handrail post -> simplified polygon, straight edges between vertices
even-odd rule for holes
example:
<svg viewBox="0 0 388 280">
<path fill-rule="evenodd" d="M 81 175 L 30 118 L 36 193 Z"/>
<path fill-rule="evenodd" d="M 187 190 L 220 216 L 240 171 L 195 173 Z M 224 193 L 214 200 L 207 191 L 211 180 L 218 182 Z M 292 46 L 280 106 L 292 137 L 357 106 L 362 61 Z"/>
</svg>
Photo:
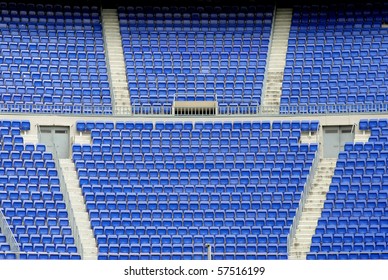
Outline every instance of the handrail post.
<svg viewBox="0 0 388 280">
<path fill-rule="evenodd" d="M 207 244 L 209 243 L 205 244 L 205 245 L 207 249 L 207 260 L 212 260 L 212 248 L 211 244 Z"/>
</svg>

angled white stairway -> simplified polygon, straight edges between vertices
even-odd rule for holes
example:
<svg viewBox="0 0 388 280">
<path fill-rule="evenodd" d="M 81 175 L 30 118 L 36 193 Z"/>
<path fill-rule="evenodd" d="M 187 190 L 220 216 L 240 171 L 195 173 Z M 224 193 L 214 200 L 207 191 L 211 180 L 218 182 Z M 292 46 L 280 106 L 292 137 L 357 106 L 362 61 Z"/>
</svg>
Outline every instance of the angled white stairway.
<svg viewBox="0 0 388 280">
<path fill-rule="evenodd" d="M 363 143 L 368 142 L 369 138 L 371 134 L 370 135 L 370 131 L 360 130 L 356 129 L 355 132 L 355 136 L 354 141 L 355 143 L 359 142 Z"/>
<path fill-rule="evenodd" d="M 266 113 L 279 113 L 280 97 L 281 97 L 283 77 L 288 45 L 288 41 L 292 17 L 292 8 L 276 8 L 275 17 L 268 60 L 265 85 L 261 103 L 263 106 L 262 111 Z"/>
<path fill-rule="evenodd" d="M 82 245 L 82 252 L 79 252 L 83 260 L 96 260 L 98 255 L 98 251 L 95 239 L 91 227 L 88 213 L 85 204 L 83 195 L 80 188 L 77 174 L 74 163 L 71 159 L 60 159 L 59 161 L 62 174 L 63 174 L 66 188 L 69 198 L 69 203 L 68 207 L 71 207 L 74 215 L 76 227 L 77 227 L 79 236 L 79 241 Z M 74 235 L 78 234 L 74 231 Z"/>
<path fill-rule="evenodd" d="M 73 144 L 88 144 L 88 145 L 92 144 L 91 141 L 91 137 L 90 132 L 86 132 L 88 133 L 78 134 L 74 135 L 73 142 Z"/>
<path fill-rule="evenodd" d="M 329 188 L 336 164 L 337 159 L 333 158 L 322 158 L 318 164 L 314 179 L 312 183 L 312 187 L 306 201 L 296 232 L 292 245 L 289 251 L 289 259 L 306 259 L 306 255 L 310 250 L 311 242 L 317 226 L 318 219 L 320 218 L 324 202 Z"/>
<path fill-rule="evenodd" d="M 103 30 L 106 54 L 109 79 L 110 81 L 111 93 L 114 111 L 117 114 L 130 114 L 131 110 L 127 79 L 126 74 L 126 69 L 122 45 L 122 40 L 119 27 L 119 23 L 117 11 L 116 9 L 103 9 L 102 14 L 102 18 Z"/>
<path fill-rule="evenodd" d="M 37 144 L 39 142 L 38 135 L 36 134 L 26 133 L 28 134 L 22 134 L 23 140 L 25 144 L 31 143 L 29 144 Z"/>
</svg>

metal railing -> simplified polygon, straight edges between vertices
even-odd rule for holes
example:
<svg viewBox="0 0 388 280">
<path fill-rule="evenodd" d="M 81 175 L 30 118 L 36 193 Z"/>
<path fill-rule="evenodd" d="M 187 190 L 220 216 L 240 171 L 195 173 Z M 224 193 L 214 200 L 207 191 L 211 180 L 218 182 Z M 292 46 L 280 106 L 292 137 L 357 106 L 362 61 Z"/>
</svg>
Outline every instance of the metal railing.
<svg viewBox="0 0 388 280">
<path fill-rule="evenodd" d="M 5 236 L 7 241 L 10 246 L 10 252 L 15 254 L 16 259 L 19 259 L 20 257 L 20 248 L 18 242 L 17 242 L 13 233 L 11 230 L 9 225 L 1 209 L 0 210 L 0 227 L 4 236 Z"/>
<path fill-rule="evenodd" d="M 342 105 L 338 104 L 330 105 L 282 105 L 278 106 L 250 105 L 244 106 L 240 105 L 222 105 L 217 107 L 215 115 L 220 116 L 240 115 L 243 116 L 298 116 L 335 115 L 344 115 L 376 113 L 388 113 L 388 103 L 379 103 L 377 104 L 349 105 Z M 117 106 L 114 108 L 110 105 L 98 105 L 94 106 L 78 105 L 37 105 L 15 104 L 0 104 L 0 113 L 9 114 L 21 114 L 23 113 L 41 115 L 70 115 L 93 116 L 143 116 L 145 115 L 150 116 L 155 115 L 174 116 L 175 114 L 173 105 L 156 105 L 154 106 L 148 105 Z"/>
<path fill-rule="evenodd" d="M 317 151 L 316 151 L 312 166 L 311 165 L 309 175 L 308 177 L 303 191 L 301 195 L 301 200 L 300 198 L 299 206 L 296 211 L 289 233 L 287 237 L 287 254 L 289 254 L 289 251 L 292 245 L 293 240 L 296 234 L 296 230 L 300 220 L 302 213 L 304 207 L 306 203 L 307 197 L 312 187 L 312 182 L 313 182 L 320 158 L 319 147 L 318 147 Z"/>
</svg>

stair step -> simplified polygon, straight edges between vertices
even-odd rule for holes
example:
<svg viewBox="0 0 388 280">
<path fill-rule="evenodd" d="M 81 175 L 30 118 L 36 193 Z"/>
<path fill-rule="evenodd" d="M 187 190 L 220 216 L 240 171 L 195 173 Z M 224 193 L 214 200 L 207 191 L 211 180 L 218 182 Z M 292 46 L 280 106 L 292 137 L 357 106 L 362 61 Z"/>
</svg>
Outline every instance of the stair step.
<svg viewBox="0 0 388 280">
<path fill-rule="evenodd" d="M 120 106 L 130 106 L 130 102 L 128 86 L 126 74 L 126 65 L 124 59 L 124 55 L 122 45 L 118 15 L 116 10 L 108 10 L 104 9 L 102 12 L 102 20 L 103 24 L 105 44 L 106 50 L 107 58 L 109 62 L 108 64 L 110 80 L 111 81 L 110 86 L 113 101 L 115 107 Z M 110 34 L 107 37 L 105 34 Z"/>
<path fill-rule="evenodd" d="M 59 163 L 59 167 L 62 171 L 64 178 L 64 188 L 63 192 L 67 192 L 69 201 L 67 201 L 67 207 L 71 210 L 69 214 L 74 215 L 74 219 L 76 224 L 76 228 L 73 228 L 74 235 L 79 237 L 79 241 L 82 245 L 83 251 L 79 252 L 83 259 L 97 259 L 98 251 L 96 246 L 96 242 L 90 225 L 89 215 L 87 211 L 85 206 L 84 197 L 79 186 L 79 183 L 77 173 L 75 170 L 75 165 L 71 159 L 60 159 Z"/>
</svg>

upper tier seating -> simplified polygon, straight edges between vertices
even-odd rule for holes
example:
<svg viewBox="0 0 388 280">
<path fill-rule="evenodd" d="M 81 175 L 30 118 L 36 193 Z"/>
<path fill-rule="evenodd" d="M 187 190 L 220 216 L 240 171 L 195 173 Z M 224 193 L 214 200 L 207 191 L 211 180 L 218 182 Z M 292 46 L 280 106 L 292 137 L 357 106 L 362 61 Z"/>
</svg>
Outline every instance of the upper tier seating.
<svg viewBox="0 0 388 280">
<path fill-rule="evenodd" d="M 111 100 L 106 67 L 99 7 L 50 5 L 14 3 L 1 2 L 0 7 L 0 104 L 0 111 L 27 112 L 85 113 L 111 113 Z"/>
<path fill-rule="evenodd" d="M 386 74 L 388 70 L 388 28 L 382 28 L 383 21 L 388 22 L 388 6 L 386 2 L 382 4 L 344 4 L 295 6 L 292 21 L 284 75 L 281 105 L 310 105 L 299 109 L 303 112 L 315 113 L 325 109 L 329 112 L 337 112 L 379 110 L 388 111 L 388 80 Z M 292 111 L 297 113 L 297 108 L 290 109 L 282 108 L 284 113 Z M 352 110 L 343 105 L 352 105 Z M 318 104 L 322 108 L 313 108 Z"/>
<path fill-rule="evenodd" d="M 287 237 L 317 150 L 317 144 L 299 144 L 300 131 L 318 130 L 318 121 L 278 122 L 168 122 L 146 123 L 116 122 L 77 122 L 77 131 L 91 133 L 92 145 L 73 145 L 73 157 L 98 246 L 100 259 L 206 259 L 206 242 L 213 247 L 214 259 L 287 259 Z"/>
<path fill-rule="evenodd" d="M 274 6 L 254 6 L 252 7 L 154 7 L 150 8 L 142 7 L 119 7 L 118 11 L 124 52 L 131 103 L 136 113 L 136 107 L 148 108 L 150 113 L 163 111 L 167 113 L 171 111 L 171 107 L 174 101 L 218 101 L 221 113 L 227 112 L 227 107 L 231 106 L 238 112 L 237 106 L 246 106 L 255 106 L 260 105 Z"/>
<path fill-rule="evenodd" d="M 46 152 L 46 146 L 39 144 L 35 145 L 23 143 L 23 138 L 20 134 L 22 129 L 29 129 L 31 123 L 24 121 L 10 121 L 2 120 L 0 124 L 0 208 L 4 215 L 16 240 L 19 244 L 21 252 L 20 258 L 37 259 L 71 259 L 79 259 L 80 257 L 74 244 L 74 238 L 69 223 L 66 207 L 60 188 L 54 160 L 51 153 Z"/>
<path fill-rule="evenodd" d="M 340 153 L 332 181 L 316 231 L 313 237 L 308 259 L 388 259 L 388 173 L 387 169 L 388 151 L 388 119 L 360 120 L 360 130 L 371 130 L 371 136 L 367 143 L 349 143 L 345 145 L 345 151 Z"/>
</svg>

